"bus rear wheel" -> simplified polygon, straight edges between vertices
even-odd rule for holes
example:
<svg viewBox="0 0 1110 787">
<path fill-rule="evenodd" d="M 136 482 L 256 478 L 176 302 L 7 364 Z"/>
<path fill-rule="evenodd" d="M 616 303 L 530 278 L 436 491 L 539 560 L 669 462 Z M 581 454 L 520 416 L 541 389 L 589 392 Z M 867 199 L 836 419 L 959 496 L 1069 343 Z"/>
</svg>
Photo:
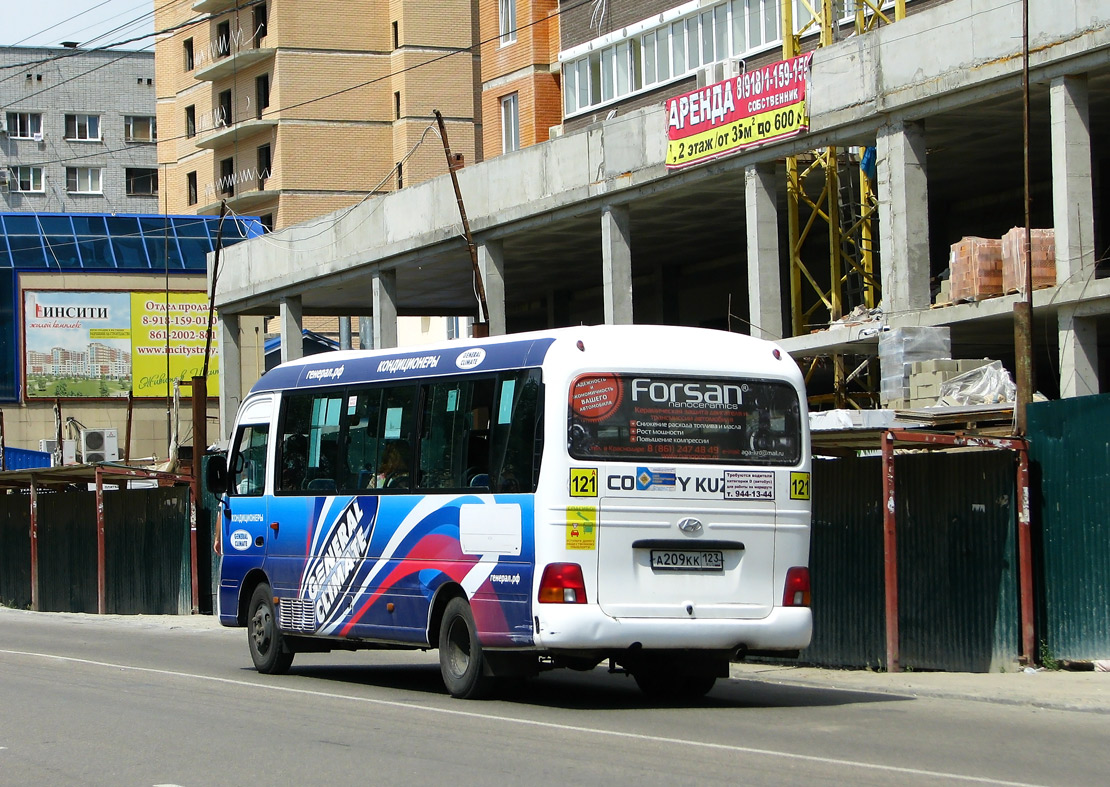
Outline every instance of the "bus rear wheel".
<svg viewBox="0 0 1110 787">
<path fill-rule="evenodd" d="M 294 653 L 287 645 L 278 626 L 273 602 L 272 591 L 268 584 L 264 583 L 255 588 L 248 610 L 247 632 L 248 644 L 253 662 L 258 672 L 265 674 L 282 674 L 288 670 L 293 660 Z"/>
<path fill-rule="evenodd" d="M 463 699 L 479 699 L 488 692 L 492 679 L 485 675 L 484 654 L 477 635 L 476 627 L 470 605 L 462 598 L 454 598 L 449 601 L 445 609 L 439 632 L 439 657 L 442 677 L 446 688 L 452 697 Z"/>
</svg>

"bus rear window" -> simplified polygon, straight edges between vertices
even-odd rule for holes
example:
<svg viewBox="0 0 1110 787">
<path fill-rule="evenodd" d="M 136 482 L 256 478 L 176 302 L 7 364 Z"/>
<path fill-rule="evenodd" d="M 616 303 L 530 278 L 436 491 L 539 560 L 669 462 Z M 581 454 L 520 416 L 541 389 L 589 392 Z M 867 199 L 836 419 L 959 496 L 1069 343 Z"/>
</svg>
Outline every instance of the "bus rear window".
<svg viewBox="0 0 1110 787">
<path fill-rule="evenodd" d="M 582 460 L 679 461 L 766 465 L 794 465 L 801 457 L 800 403 L 794 388 L 783 382 L 730 378 L 658 376 L 601 373 L 578 376 L 571 386 L 569 396 L 568 449 L 571 456 Z"/>
</svg>

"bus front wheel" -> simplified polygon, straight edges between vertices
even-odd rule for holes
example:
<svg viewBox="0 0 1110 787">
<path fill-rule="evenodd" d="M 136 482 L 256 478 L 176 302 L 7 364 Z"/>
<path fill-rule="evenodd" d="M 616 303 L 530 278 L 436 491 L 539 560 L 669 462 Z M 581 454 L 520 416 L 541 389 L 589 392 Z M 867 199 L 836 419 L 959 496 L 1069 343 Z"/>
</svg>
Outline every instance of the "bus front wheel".
<svg viewBox="0 0 1110 787">
<path fill-rule="evenodd" d="M 255 589 L 250 602 L 247 625 L 248 644 L 253 662 L 258 672 L 265 674 L 282 674 L 288 670 L 292 662 L 294 653 L 286 644 L 277 623 L 271 589 L 268 584 L 262 583 Z"/>
<path fill-rule="evenodd" d="M 439 632 L 439 657 L 442 677 L 446 688 L 452 697 L 463 699 L 478 699 L 485 695 L 488 690 L 491 679 L 484 674 L 484 654 L 478 638 L 472 611 L 464 598 L 454 598 L 449 601 L 444 612 Z"/>
</svg>

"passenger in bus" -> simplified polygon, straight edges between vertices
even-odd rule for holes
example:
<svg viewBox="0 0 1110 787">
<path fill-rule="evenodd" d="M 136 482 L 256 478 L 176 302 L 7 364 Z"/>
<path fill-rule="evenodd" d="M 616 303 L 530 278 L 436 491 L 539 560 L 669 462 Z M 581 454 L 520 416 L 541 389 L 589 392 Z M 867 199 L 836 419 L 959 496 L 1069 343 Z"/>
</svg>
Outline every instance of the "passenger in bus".
<svg viewBox="0 0 1110 787">
<path fill-rule="evenodd" d="M 372 480 L 372 486 L 378 488 L 401 488 L 409 486 L 409 446 L 406 442 L 397 440 L 388 442 L 385 447 L 377 473 Z"/>
<path fill-rule="evenodd" d="M 281 489 L 286 490 L 300 489 L 306 475 L 307 461 L 307 438 L 304 434 L 295 433 L 286 436 L 282 454 L 282 474 Z"/>
</svg>

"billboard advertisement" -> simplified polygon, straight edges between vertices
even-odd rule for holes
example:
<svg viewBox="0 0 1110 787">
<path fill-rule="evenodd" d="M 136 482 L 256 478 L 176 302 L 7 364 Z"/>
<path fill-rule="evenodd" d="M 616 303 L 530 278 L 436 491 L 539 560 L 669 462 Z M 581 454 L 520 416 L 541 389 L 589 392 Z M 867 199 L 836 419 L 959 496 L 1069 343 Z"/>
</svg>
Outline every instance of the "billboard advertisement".
<svg viewBox="0 0 1110 787">
<path fill-rule="evenodd" d="M 172 390 L 173 381 L 202 374 L 208 315 L 207 294 L 197 291 L 79 291 L 25 290 L 23 296 L 24 355 L 24 390 L 26 398 L 104 398 L 133 396 L 165 398 Z M 218 349 L 216 341 L 218 322 L 214 322 L 207 385 L 209 397 L 218 395 Z"/>
<path fill-rule="evenodd" d="M 807 91 L 812 53 L 762 67 L 688 93 L 668 99 L 666 103 L 668 142 L 666 165 L 670 170 L 702 163 L 754 146 L 797 135 L 808 130 Z"/>
</svg>

